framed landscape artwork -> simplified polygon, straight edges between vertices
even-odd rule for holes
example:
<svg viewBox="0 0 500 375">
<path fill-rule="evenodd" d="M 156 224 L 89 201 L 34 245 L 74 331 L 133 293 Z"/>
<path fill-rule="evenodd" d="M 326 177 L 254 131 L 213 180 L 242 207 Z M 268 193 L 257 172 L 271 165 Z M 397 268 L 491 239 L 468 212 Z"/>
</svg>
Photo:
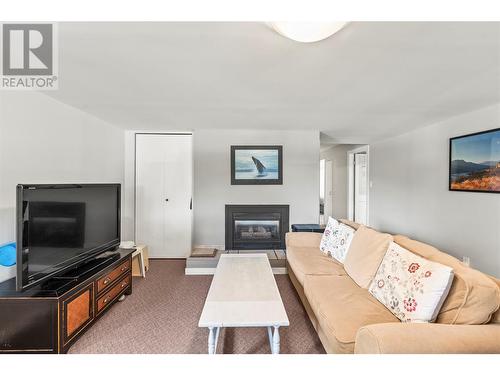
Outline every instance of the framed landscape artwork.
<svg viewBox="0 0 500 375">
<path fill-rule="evenodd" d="M 281 185 L 283 182 L 283 175 L 282 146 L 231 146 L 231 185 Z"/>
<path fill-rule="evenodd" d="M 450 139 L 449 189 L 455 191 L 468 191 L 498 193 L 500 192 L 500 128 L 472 134 L 471 134 Z"/>
</svg>

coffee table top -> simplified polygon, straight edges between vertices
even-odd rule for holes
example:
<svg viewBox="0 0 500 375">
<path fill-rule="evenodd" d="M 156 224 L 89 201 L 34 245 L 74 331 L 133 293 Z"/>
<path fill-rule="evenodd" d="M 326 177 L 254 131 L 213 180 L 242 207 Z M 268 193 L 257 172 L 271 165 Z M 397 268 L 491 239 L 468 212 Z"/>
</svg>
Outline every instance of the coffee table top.
<svg viewBox="0 0 500 375">
<path fill-rule="evenodd" d="M 224 254 L 220 257 L 199 322 L 199 327 L 251 327 L 274 326 L 289 326 L 289 321 L 275 281 L 269 261 L 266 254 Z"/>
</svg>

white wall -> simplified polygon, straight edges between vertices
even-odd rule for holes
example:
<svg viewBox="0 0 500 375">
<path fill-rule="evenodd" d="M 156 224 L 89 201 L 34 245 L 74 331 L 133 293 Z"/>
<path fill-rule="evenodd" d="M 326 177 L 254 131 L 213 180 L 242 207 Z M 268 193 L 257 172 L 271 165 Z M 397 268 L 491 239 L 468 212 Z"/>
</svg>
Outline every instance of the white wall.
<svg viewBox="0 0 500 375">
<path fill-rule="evenodd" d="M 271 131 L 241 130 L 205 131 L 194 132 L 194 232 L 193 241 L 195 245 L 224 245 L 225 204 L 290 204 L 290 223 L 319 223 L 319 131 Z M 283 145 L 283 185 L 230 185 L 230 145 L 265 145 Z"/>
<path fill-rule="evenodd" d="M 448 178 L 449 138 L 498 127 L 500 123 L 500 104 L 459 116 L 403 135 L 370 145 L 370 173 L 373 186 L 370 192 L 370 222 L 373 227 L 387 232 L 404 234 L 429 243 L 461 259 L 463 255 L 470 257 L 472 266 L 493 275 L 500 276 L 500 194 L 448 191 Z"/>
<path fill-rule="evenodd" d="M 339 144 L 326 149 L 321 152 L 320 157 L 322 159 L 331 160 L 333 165 L 332 182 L 332 189 L 333 193 L 332 202 L 333 208 L 332 213 L 334 218 L 347 218 L 348 212 L 348 163 L 347 152 L 356 148 L 360 147 L 360 145 Z"/>
<path fill-rule="evenodd" d="M 290 223 L 319 223 L 319 133 L 315 131 L 290 131 L 216 130 L 210 131 L 193 131 L 194 174 L 193 199 L 193 244 L 224 246 L 225 204 L 290 204 Z M 271 185 L 263 186 L 230 184 L 230 145 L 256 145 L 283 145 L 283 185 Z M 134 161 L 135 145 L 134 138 L 136 131 L 125 131 L 125 172 L 124 203 L 122 213 L 122 239 L 134 240 Z"/>
<path fill-rule="evenodd" d="M 114 182 L 123 183 L 124 171 L 123 165 L 124 159 L 124 131 L 90 115 L 37 92 L 0 92 L 0 243 L 15 241 L 15 208 L 16 184 L 21 183 L 43 183 Z M 0 269 L 0 280 L 5 277 L 5 266 L 3 273 Z"/>
</svg>

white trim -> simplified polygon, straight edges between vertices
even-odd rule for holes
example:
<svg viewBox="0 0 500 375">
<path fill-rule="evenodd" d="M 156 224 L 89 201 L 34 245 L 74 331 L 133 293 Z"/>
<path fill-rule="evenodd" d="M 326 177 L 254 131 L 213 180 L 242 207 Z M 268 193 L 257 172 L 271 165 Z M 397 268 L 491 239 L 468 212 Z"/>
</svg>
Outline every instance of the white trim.
<svg viewBox="0 0 500 375">
<path fill-rule="evenodd" d="M 347 219 L 353 221 L 354 217 L 353 198 L 353 194 L 354 190 L 353 186 L 354 164 L 354 154 L 349 151 L 347 153 Z"/>
<path fill-rule="evenodd" d="M 369 225 L 370 215 L 369 211 L 370 203 L 369 205 L 370 189 L 371 189 L 370 182 L 370 160 L 369 145 L 366 145 L 347 151 L 348 173 L 347 179 L 348 205 L 348 219 L 352 221 L 354 218 L 354 209 L 353 204 L 354 188 L 353 184 L 354 164 L 354 154 L 359 153 L 366 152 L 367 158 L 367 196 L 366 201 L 367 206 L 366 210 L 367 220 L 366 225 Z"/>
<path fill-rule="evenodd" d="M 274 267 L 272 268 L 273 274 L 277 274 L 284 275 L 288 274 L 287 269 L 286 267 Z"/>
<path fill-rule="evenodd" d="M 215 273 L 216 267 L 202 268 L 190 267 L 186 267 L 185 270 L 185 275 L 214 275 Z"/>
<path fill-rule="evenodd" d="M 324 204 L 324 211 L 323 218 L 324 222 L 320 222 L 320 224 L 324 224 L 328 221 L 328 217 L 333 216 L 333 184 L 334 168 L 334 164 L 332 160 L 325 158 L 320 158 L 320 169 L 321 167 L 321 161 L 324 161 L 324 171 L 323 169 L 324 177 L 324 181 L 320 180 L 320 185 L 323 181 Z M 321 203 L 321 189 L 319 198 Z M 329 186 L 330 190 L 327 189 Z M 321 170 L 320 173 L 321 176 Z M 321 219 L 321 213 L 320 216 Z"/>
<path fill-rule="evenodd" d="M 214 275 L 215 273 L 216 267 L 199 268 L 195 267 L 186 267 L 185 270 L 185 275 Z M 287 274 L 287 270 L 286 267 L 272 267 L 273 274 L 276 274 L 283 275 Z"/>
<path fill-rule="evenodd" d="M 225 245 L 201 245 L 203 244 L 197 245 L 195 244 L 193 247 L 193 249 L 197 248 L 208 249 L 215 249 L 223 251 L 225 251 Z"/>
</svg>

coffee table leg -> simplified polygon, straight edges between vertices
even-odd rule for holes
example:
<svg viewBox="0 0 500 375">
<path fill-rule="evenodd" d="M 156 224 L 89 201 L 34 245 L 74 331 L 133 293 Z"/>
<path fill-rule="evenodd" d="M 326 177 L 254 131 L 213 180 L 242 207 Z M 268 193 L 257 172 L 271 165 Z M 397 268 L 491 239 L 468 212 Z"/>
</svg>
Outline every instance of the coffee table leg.
<svg viewBox="0 0 500 375">
<path fill-rule="evenodd" d="M 271 352 L 273 352 L 273 337 L 272 328 L 273 327 L 269 326 L 267 328 L 268 333 L 268 337 L 270 346 Z"/>
<path fill-rule="evenodd" d="M 279 326 L 274 326 L 274 331 L 272 343 L 272 354 L 279 354 L 280 352 L 280 341 L 279 330 Z"/>
<path fill-rule="evenodd" d="M 208 347 L 208 354 L 215 354 L 220 330 L 220 327 L 209 327 Z"/>
<path fill-rule="evenodd" d="M 208 354 L 215 354 L 215 328 L 213 327 L 209 327 L 208 347 Z"/>
</svg>

